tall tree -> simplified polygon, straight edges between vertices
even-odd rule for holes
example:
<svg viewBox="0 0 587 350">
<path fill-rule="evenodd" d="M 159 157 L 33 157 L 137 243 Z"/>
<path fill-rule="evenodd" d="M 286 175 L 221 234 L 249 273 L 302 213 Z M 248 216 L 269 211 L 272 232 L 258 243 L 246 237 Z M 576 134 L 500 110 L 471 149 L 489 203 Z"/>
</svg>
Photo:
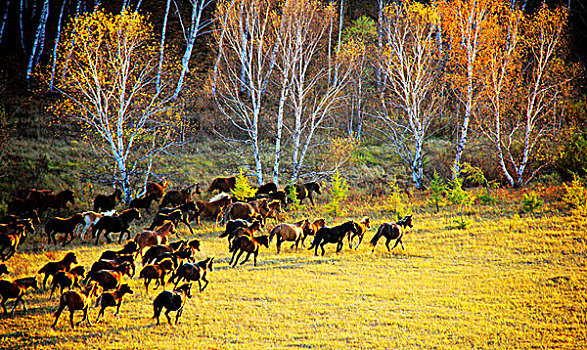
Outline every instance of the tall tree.
<svg viewBox="0 0 587 350">
<path fill-rule="evenodd" d="M 483 86 L 481 82 L 485 72 L 486 63 L 485 56 L 487 46 L 491 43 L 491 39 L 495 34 L 494 30 L 497 19 L 494 10 L 502 6 L 501 0 L 440 0 L 438 6 L 442 21 L 442 27 L 446 34 L 443 38 L 449 42 L 446 48 L 448 56 L 448 65 L 449 71 L 446 76 L 452 89 L 453 94 L 460 102 L 462 109 L 459 113 L 462 117 L 457 134 L 456 145 L 456 150 L 453 168 L 453 175 L 457 177 L 460 173 L 460 165 L 463 154 L 469 140 L 469 131 L 471 120 L 475 113 L 479 99 L 482 93 Z"/>
<path fill-rule="evenodd" d="M 276 37 L 279 25 L 278 14 L 267 1 L 249 0 L 239 0 L 235 1 L 222 1 L 217 4 L 216 20 L 220 30 L 216 34 L 217 45 L 223 48 L 220 57 L 215 96 L 220 111 L 231 125 L 238 131 L 237 135 L 231 136 L 223 135 L 227 141 L 249 144 L 253 159 L 255 173 L 258 183 L 263 183 L 263 163 L 261 157 L 261 142 L 260 127 L 266 106 L 265 89 L 267 85 L 267 79 L 271 79 L 271 71 L 275 64 L 271 61 L 276 58 L 272 53 L 277 42 Z"/>
<path fill-rule="evenodd" d="M 176 62 L 169 62 L 164 70 L 167 75 L 162 89 L 158 90 L 155 85 L 158 68 L 158 45 L 151 26 L 143 15 L 135 12 L 124 11 L 117 16 L 98 10 L 94 12 L 77 16 L 64 32 L 64 39 L 60 42 L 57 52 L 57 66 L 59 71 L 68 66 L 63 75 L 55 77 L 54 88 L 65 98 L 55 107 L 61 118 L 71 118 L 80 123 L 85 134 L 85 140 L 93 144 L 97 150 L 112 160 L 115 169 L 112 180 L 121 183 L 127 204 L 131 198 L 130 180 L 139 174 L 139 170 L 153 156 L 170 145 L 178 118 L 169 105 L 172 96 Z"/>
<path fill-rule="evenodd" d="M 377 116 L 386 123 L 387 127 L 383 131 L 389 137 L 391 149 L 410 167 L 413 183 L 418 190 L 423 187 L 423 151 L 424 143 L 429 136 L 431 123 L 436 119 L 440 102 L 439 98 L 442 85 L 438 83 L 440 75 L 440 62 L 437 50 L 436 36 L 438 16 L 436 9 L 413 1 L 405 1 L 400 4 L 393 4 L 384 9 L 383 24 L 384 49 L 380 64 L 387 78 L 380 111 Z"/>
</svg>

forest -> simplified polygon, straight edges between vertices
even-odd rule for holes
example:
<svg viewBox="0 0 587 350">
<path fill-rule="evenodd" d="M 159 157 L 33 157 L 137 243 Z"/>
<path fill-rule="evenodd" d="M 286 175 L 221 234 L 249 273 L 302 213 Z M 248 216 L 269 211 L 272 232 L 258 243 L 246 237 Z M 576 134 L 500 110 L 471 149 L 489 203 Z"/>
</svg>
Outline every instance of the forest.
<svg viewBox="0 0 587 350">
<path fill-rule="evenodd" d="M 0 262 L 0 348 L 239 348 L 451 348 L 579 348 L 587 346 L 587 295 L 585 235 L 587 210 L 587 4 L 570 0 L 371 0 L 307 1 L 285 0 L 6 0 L 0 3 Z"/>
</svg>

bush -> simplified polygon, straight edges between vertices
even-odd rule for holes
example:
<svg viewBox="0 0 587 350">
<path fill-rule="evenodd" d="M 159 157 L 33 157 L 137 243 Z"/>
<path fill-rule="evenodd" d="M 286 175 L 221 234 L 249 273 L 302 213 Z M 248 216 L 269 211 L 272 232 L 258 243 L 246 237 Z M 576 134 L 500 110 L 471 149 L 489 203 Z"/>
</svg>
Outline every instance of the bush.
<svg viewBox="0 0 587 350">
<path fill-rule="evenodd" d="M 531 213 L 533 215 L 535 211 L 536 210 L 540 208 L 543 204 L 543 200 L 541 200 L 539 194 L 533 191 L 532 191 L 523 195 L 522 204 L 522 211 Z"/>
<path fill-rule="evenodd" d="M 449 182 L 449 186 L 447 187 L 446 194 L 447 200 L 453 205 L 457 205 L 460 209 L 460 221 L 464 222 L 463 216 L 463 212 L 464 208 L 470 206 L 475 199 L 475 195 L 467 191 L 462 188 L 462 180 L 457 176 L 453 176 L 453 179 Z"/>
<path fill-rule="evenodd" d="M 392 179 L 389 183 L 390 189 L 390 193 L 388 201 L 389 202 L 388 207 L 389 212 L 395 213 L 398 220 L 402 218 L 406 215 L 408 215 L 408 211 L 406 209 L 406 204 L 404 204 L 409 202 L 409 200 L 405 194 L 401 190 L 396 180 Z"/>
<path fill-rule="evenodd" d="M 438 212 L 440 208 L 445 206 L 446 204 L 445 194 L 448 188 L 444 182 L 435 171 L 434 175 L 434 179 L 430 183 L 429 189 L 430 191 L 430 195 L 428 198 L 428 203 L 436 207 L 436 212 Z"/>
<path fill-rule="evenodd" d="M 328 213 L 333 216 L 337 216 L 343 213 L 342 206 L 343 201 L 346 199 L 349 190 L 349 186 L 346 180 L 342 177 L 338 171 L 332 178 L 332 184 L 330 189 L 331 199 L 326 208 Z"/>
<path fill-rule="evenodd" d="M 573 179 L 574 175 L 583 176 L 587 175 L 587 131 L 581 130 L 577 130 L 572 133 L 559 155 L 555 165 L 557 171 L 560 175 L 563 181 L 567 181 Z"/>
<path fill-rule="evenodd" d="M 250 186 L 247 176 L 244 174 L 241 168 L 239 175 L 236 176 L 235 188 L 231 191 L 233 195 L 237 200 L 241 201 L 245 201 L 245 200 L 254 196 L 257 190 Z"/>
<path fill-rule="evenodd" d="M 578 175 L 574 175 L 573 181 L 572 181 L 570 186 L 566 184 L 562 184 L 565 192 L 562 198 L 562 202 L 570 209 L 575 213 L 573 214 L 585 215 L 587 211 L 587 190 Z"/>
</svg>

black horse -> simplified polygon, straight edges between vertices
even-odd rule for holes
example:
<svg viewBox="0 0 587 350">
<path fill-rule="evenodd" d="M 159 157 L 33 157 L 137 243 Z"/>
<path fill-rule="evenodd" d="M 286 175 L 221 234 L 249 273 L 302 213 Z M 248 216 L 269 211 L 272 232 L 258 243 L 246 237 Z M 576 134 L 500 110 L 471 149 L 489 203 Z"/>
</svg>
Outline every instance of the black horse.
<svg viewBox="0 0 587 350">
<path fill-rule="evenodd" d="M 379 227 L 375 236 L 371 239 L 370 243 L 373 247 L 372 252 L 374 251 L 378 240 L 383 236 L 386 237 L 386 242 L 385 244 L 389 252 L 399 244 L 400 244 L 403 250 L 405 250 L 402 240 L 403 235 L 406 228 L 407 227 L 413 228 L 412 219 L 412 215 L 408 215 L 403 218 L 395 223 L 384 223 Z M 392 239 L 396 239 L 394 246 L 390 250 L 389 244 Z"/>
<path fill-rule="evenodd" d="M 169 315 L 170 311 L 177 311 L 175 322 L 176 325 L 183 311 L 184 306 L 188 298 L 191 298 L 191 284 L 184 284 L 172 291 L 163 291 L 156 297 L 153 303 L 154 311 L 154 315 L 152 318 L 157 320 L 157 324 L 159 325 L 159 317 L 163 308 L 168 309 L 165 313 L 169 323 L 171 326 L 171 319 Z"/>
<path fill-rule="evenodd" d="M 126 233 L 130 236 L 129 228 L 130 224 L 133 220 L 139 220 L 142 218 L 137 208 L 124 210 L 120 215 L 106 216 L 101 217 L 94 226 L 92 234 L 96 239 L 95 244 L 98 244 L 100 236 L 102 231 L 105 231 L 104 236 L 109 244 L 111 242 L 110 233 L 121 232 L 117 243 L 121 243 L 125 233 Z"/>
<path fill-rule="evenodd" d="M 315 237 L 312 244 L 308 250 L 314 249 L 317 256 L 318 245 L 322 250 L 322 257 L 325 253 L 324 245 L 327 243 L 337 243 L 337 248 L 336 253 L 340 252 L 343 246 L 343 239 L 349 232 L 353 232 L 353 234 L 360 234 L 360 229 L 355 221 L 350 220 L 342 224 L 331 228 L 326 226 L 321 228 L 316 232 Z"/>
<path fill-rule="evenodd" d="M 309 198 L 312 205 L 315 206 L 314 200 L 312 194 L 314 192 L 319 195 L 321 195 L 320 184 L 313 182 L 308 182 L 310 183 L 289 185 L 285 187 L 284 191 L 289 197 L 292 190 L 295 189 L 296 193 L 296 198 L 302 203 L 304 198 Z"/>
</svg>

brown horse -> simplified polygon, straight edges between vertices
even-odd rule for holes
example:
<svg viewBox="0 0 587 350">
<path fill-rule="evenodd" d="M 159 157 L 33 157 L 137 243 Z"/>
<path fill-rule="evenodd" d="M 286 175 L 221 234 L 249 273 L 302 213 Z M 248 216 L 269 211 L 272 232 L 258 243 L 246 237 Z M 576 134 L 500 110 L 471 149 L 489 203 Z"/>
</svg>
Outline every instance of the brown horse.
<svg viewBox="0 0 587 350">
<path fill-rule="evenodd" d="M 45 227 L 46 235 L 47 233 L 48 244 L 52 243 L 57 244 L 56 235 L 58 233 L 63 233 L 65 234 L 63 238 L 62 246 L 65 246 L 68 242 L 68 236 L 71 236 L 71 240 L 69 242 L 73 241 L 74 237 L 74 231 L 77 226 L 85 224 L 85 219 L 83 213 L 78 213 L 68 218 L 55 217 L 51 219 L 46 223 Z"/>
<path fill-rule="evenodd" d="M 249 258 L 252 253 L 254 257 L 254 266 L 256 266 L 257 257 L 259 252 L 260 246 L 264 246 L 269 249 L 269 237 L 265 235 L 256 237 L 252 237 L 247 235 L 243 235 L 235 239 L 229 251 L 233 253 L 233 254 L 229 263 L 230 266 L 234 260 L 233 268 L 236 265 L 241 255 L 245 252 L 247 252 L 245 259 L 241 263 L 241 265 L 245 263 Z"/>
<path fill-rule="evenodd" d="M 405 250 L 402 240 L 405 229 L 408 227 L 413 228 L 412 215 L 408 215 L 403 218 L 395 223 L 385 223 L 380 226 L 376 234 L 372 239 L 370 243 L 373 247 L 372 252 L 374 252 L 376 245 L 378 241 L 382 236 L 386 238 L 386 242 L 385 244 L 389 252 L 399 244 L 401 244 L 402 250 Z M 389 244 L 392 239 L 397 239 L 394 245 L 390 250 Z"/>
<path fill-rule="evenodd" d="M 207 271 L 212 271 L 214 257 L 208 258 L 197 263 L 186 263 L 179 266 L 175 273 L 169 278 L 169 283 L 175 283 L 176 287 L 183 279 L 187 282 L 194 281 L 198 282 L 200 293 L 205 289 L 209 282 L 206 278 L 207 274 Z M 201 281 L 206 282 L 202 287 Z"/>
<path fill-rule="evenodd" d="M 235 189 L 236 183 L 236 178 L 237 177 L 234 176 L 230 177 L 218 177 L 214 179 L 213 180 L 210 185 L 207 191 L 209 193 L 214 192 L 212 191 L 217 190 L 220 192 L 225 192 L 230 194 L 231 190 Z"/>
<path fill-rule="evenodd" d="M 8 299 L 16 299 L 15 303 L 12 310 L 13 317 L 18 303 L 22 303 L 24 311 L 27 311 L 23 298 L 28 288 L 32 288 L 38 291 L 38 283 L 35 277 L 29 277 L 25 278 L 17 279 L 12 282 L 4 280 L 0 280 L 0 296 L 2 296 L 2 300 L 0 304 L 6 314 L 7 313 L 6 304 Z"/>
<path fill-rule="evenodd" d="M 235 202 L 227 206 L 226 210 L 224 211 L 224 215 L 222 221 L 222 225 L 226 224 L 230 220 L 242 219 L 241 220 L 257 219 L 263 223 L 263 217 L 259 214 L 257 210 L 252 204 L 243 202 Z"/>
<path fill-rule="evenodd" d="M 55 262 L 50 262 L 43 266 L 38 272 L 39 274 L 44 273 L 43 285 L 43 289 L 45 289 L 47 280 L 48 280 L 49 276 L 55 276 L 56 273 L 60 271 L 69 271 L 72 264 L 78 263 L 77 258 L 74 252 L 68 252 L 62 260 Z"/>
<path fill-rule="evenodd" d="M 91 325 L 91 321 L 87 317 L 89 308 L 93 303 L 94 300 L 101 291 L 101 287 L 94 282 L 92 282 L 87 285 L 84 291 L 80 292 L 71 290 L 65 292 L 61 295 L 58 309 L 54 314 L 55 320 L 51 327 L 55 329 L 59 318 L 65 307 L 68 307 L 70 314 L 70 319 L 71 327 L 75 328 L 73 320 L 75 310 L 79 310 L 83 311 L 83 319 L 76 324 L 79 325 L 87 320 L 88 324 Z"/>
<path fill-rule="evenodd" d="M 308 198 L 313 206 L 315 206 L 314 200 L 312 194 L 312 193 L 321 194 L 320 188 L 320 184 L 313 182 L 309 182 L 309 183 L 289 185 L 285 187 L 285 193 L 289 195 L 295 188 L 296 198 L 300 201 L 300 205 L 303 204 L 303 199 Z"/>
<path fill-rule="evenodd" d="M 156 285 L 154 289 L 155 290 L 160 286 L 165 286 L 165 277 L 168 271 L 173 271 L 174 266 L 173 262 L 170 258 L 166 258 L 155 264 L 145 265 L 140 272 L 139 277 L 144 279 L 145 290 L 148 294 L 148 286 L 152 280 L 156 280 Z"/>
<path fill-rule="evenodd" d="M 171 206 L 172 207 L 181 205 L 190 202 L 194 193 L 199 194 L 201 193 L 199 183 L 191 185 L 186 188 L 179 191 L 175 190 L 168 191 L 164 196 L 160 204 L 160 208 L 167 207 Z"/>
<path fill-rule="evenodd" d="M 221 214 L 225 207 L 232 203 L 232 199 L 231 196 L 224 193 L 222 193 L 210 199 L 211 200 L 207 202 L 203 201 L 195 201 L 197 208 L 198 206 L 199 215 L 196 219 L 197 223 L 200 224 L 200 217 L 206 218 L 210 218 L 214 219 L 217 224 Z"/>
<path fill-rule="evenodd" d="M 280 252 L 282 242 L 287 241 L 291 241 L 295 242 L 292 246 L 297 250 L 300 242 L 303 237 L 307 235 L 309 230 L 311 230 L 310 224 L 306 218 L 293 224 L 283 223 L 274 227 L 271 232 L 269 236 L 269 241 L 272 241 L 273 237 L 277 236 L 276 246 L 278 255 Z"/>
<path fill-rule="evenodd" d="M 274 182 L 268 182 L 258 187 L 256 192 L 255 195 L 255 196 L 264 194 L 268 194 L 273 192 L 277 192 L 279 190 Z"/>
<path fill-rule="evenodd" d="M 361 243 L 368 228 L 370 228 L 370 220 L 369 216 L 365 216 L 358 222 L 357 223 L 359 229 L 360 229 L 358 233 L 352 233 L 354 234 L 348 236 L 349 248 L 353 249 L 352 248 L 352 242 L 354 238 L 354 237 L 358 236 L 359 240 L 357 244 L 354 249 L 356 250 Z"/>
<path fill-rule="evenodd" d="M 145 196 L 136 198 L 130 201 L 129 208 L 144 209 L 149 213 L 150 213 L 150 211 L 151 203 L 157 199 L 155 194 L 150 193 L 152 194 L 146 194 Z"/>
<path fill-rule="evenodd" d="M 107 196 L 100 194 L 95 197 L 93 207 L 93 212 L 98 212 L 109 211 L 115 209 L 116 204 L 122 200 L 122 192 L 120 189 L 116 188 L 112 194 Z"/>
<path fill-rule="evenodd" d="M 175 225 L 170 221 L 164 221 L 163 224 L 152 231 L 150 230 L 146 230 L 137 234 L 134 239 L 138 246 L 138 249 L 135 256 L 141 255 L 142 256 L 144 248 L 156 245 L 162 245 L 167 243 L 167 239 L 168 235 L 173 234 L 175 230 Z"/>
<path fill-rule="evenodd" d="M 350 220 L 338 226 L 330 227 L 325 226 L 319 229 L 316 233 L 312 244 L 308 250 L 315 249 L 315 255 L 319 255 L 317 253 L 318 247 L 320 247 L 322 251 L 322 257 L 325 253 L 324 245 L 328 243 L 337 243 L 337 253 L 341 251 L 343 246 L 343 240 L 346 235 L 350 232 L 357 234 L 359 230 L 357 223 L 352 220 Z"/>
<path fill-rule="evenodd" d="M 134 294 L 134 291 L 126 284 L 122 284 L 118 289 L 112 292 L 105 292 L 100 295 L 96 302 L 96 306 L 100 305 L 101 308 L 97 317 L 96 322 L 98 322 L 99 318 L 104 315 L 104 312 L 107 307 L 112 307 L 116 306 L 117 308 L 115 315 L 118 317 L 119 312 L 122 301 L 123 296 L 126 294 Z"/>
<path fill-rule="evenodd" d="M 34 210 L 37 211 L 41 202 L 45 199 L 44 198 L 50 195 L 54 195 L 52 190 L 21 189 L 17 191 L 16 198 L 10 202 L 8 204 L 7 212 L 10 213 L 20 214 L 32 211 Z"/>
<path fill-rule="evenodd" d="M 167 179 L 165 177 L 162 181 L 155 183 L 156 182 L 151 182 L 147 183 L 145 196 L 146 195 L 154 195 L 154 196 L 157 201 L 161 200 L 161 199 L 164 195 L 169 183 Z"/>
<path fill-rule="evenodd" d="M 31 219 L 25 219 L 12 224 L 0 225 L 0 259 L 5 261 L 11 258 L 16 252 L 20 243 L 25 239 L 27 232 L 34 232 L 34 227 L 32 223 Z"/>
</svg>

